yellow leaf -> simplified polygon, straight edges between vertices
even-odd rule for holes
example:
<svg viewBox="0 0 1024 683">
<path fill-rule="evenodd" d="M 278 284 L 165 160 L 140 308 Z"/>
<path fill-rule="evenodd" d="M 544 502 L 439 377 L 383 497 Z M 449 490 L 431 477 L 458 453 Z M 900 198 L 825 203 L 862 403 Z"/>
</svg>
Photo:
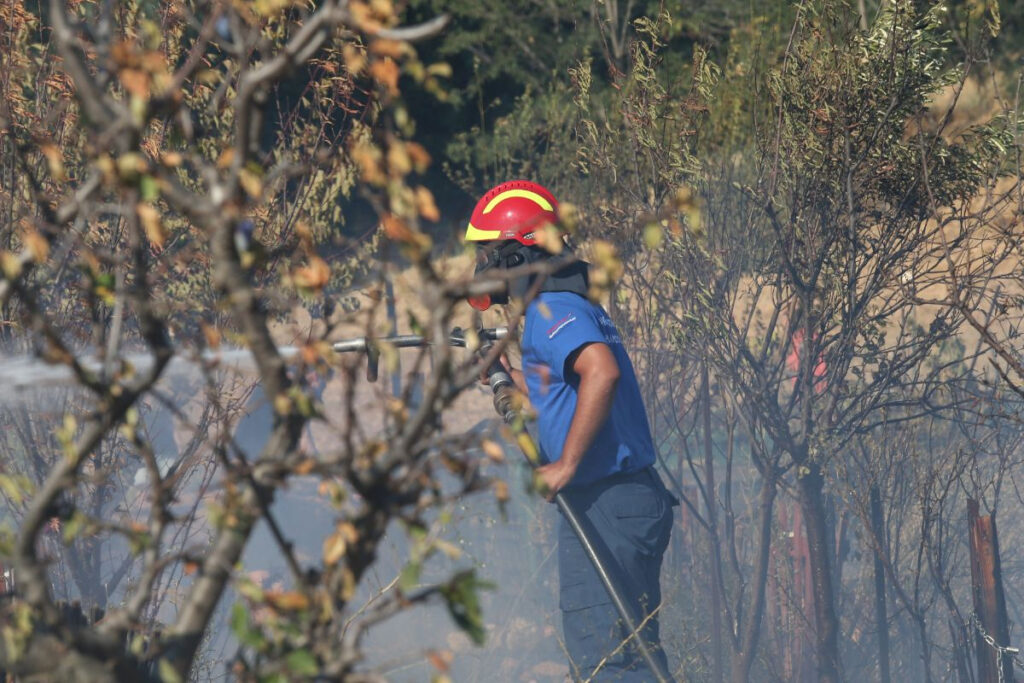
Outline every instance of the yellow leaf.
<svg viewBox="0 0 1024 683">
<path fill-rule="evenodd" d="M 428 660 L 433 667 L 442 674 L 446 674 L 449 670 L 454 658 L 454 654 L 449 650 L 435 651 L 437 650 L 428 650 L 426 654 Z"/>
<path fill-rule="evenodd" d="M 412 48 L 408 43 L 394 40 L 381 38 L 374 40 L 370 43 L 369 50 L 371 54 L 383 57 L 389 57 L 397 60 L 412 53 Z"/>
<path fill-rule="evenodd" d="M 138 69 L 130 68 L 128 69 L 122 69 L 119 73 L 119 78 L 126 92 L 143 100 L 148 100 L 150 93 L 150 77 L 145 71 Z"/>
<path fill-rule="evenodd" d="M 441 217 L 434 198 L 431 192 L 426 188 L 422 186 L 418 186 L 415 191 L 415 199 L 418 213 L 425 219 L 434 222 L 438 222 Z"/>
<path fill-rule="evenodd" d="M 251 5 L 257 14 L 264 17 L 268 17 L 276 15 L 291 5 L 290 0 L 255 0 Z"/>
<path fill-rule="evenodd" d="M 308 609 L 310 602 L 307 596 L 303 593 L 296 591 L 285 591 L 281 592 L 273 591 L 268 591 L 265 595 L 265 600 L 275 608 L 282 611 L 299 611 Z"/>
<path fill-rule="evenodd" d="M 160 216 L 159 211 L 152 205 L 148 203 L 139 203 L 136 207 L 136 211 L 145 233 L 150 242 L 154 244 L 158 247 L 162 247 L 166 238 L 166 234 Z"/>
<path fill-rule="evenodd" d="M 557 211 L 557 215 L 562 228 L 567 232 L 571 233 L 575 232 L 579 222 L 580 216 L 578 207 L 571 203 L 567 202 L 561 202 L 558 207 Z"/>
<path fill-rule="evenodd" d="M 384 59 L 374 61 L 370 67 L 370 74 L 373 79 L 386 87 L 389 94 L 393 96 L 398 94 L 398 86 L 399 70 L 395 61 L 390 58 L 385 57 Z"/>
<path fill-rule="evenodd" d="M 172 168 L 180 166 L 183 162 L 183 157 L 179 152 L 173 151 L 165 152 L 161 155 L 161 163 L 166 166 Z"/>
<path fill-rule="evenodd" d="M 138 177 L 148 169 L 148 165 L 145 158 L 140 154 L 136 152 L 127 152 L 116 159 L 116 166 L 119 177 L 124 181 L 131 182 L 138 179 Z"/>
<path fill-rule="evenodd" d="M 414 142 L 408 142 L 405 146 L 406 151 L 411 159 L 414 170 L 418 173 L 424 173 L 428 168 L 431 162 L 431 158 L 428 152 L 421 144 Z"/>
<path fill-rule="evenodd" d="M 234 159 L 235 151 L 233 147 L 226 147 L 220 154 L 216 163 L 217 167 L 222 170 L 228 168 Z"/>
<path fill-rule="evenodd" d="M 57 146 L 51 143 L 41 144 L 41 150 L 46 158 L 51 176 L 56 181 L 61 181 L 66 180 L 66 172 L 61 153 Z"/>
<path fill-rule="evenodd" d="M 481 442 L 481 448 L 487 457 L 493 461 L 499 463 L 505 462 L 505 455 L 503 449 L 497 442 L 489 439 L 486 439 Z"/>
<path fill-rule="evenodd" d="M 562 239 L 562 234 L 555 226 L 549 224 L 545 224 L 535 231 L 535 237 L 537 244 L 547 251 L 552 254 L 559 254 L 564 248 L 564 243 Z"/>
<path fill-rule="evenodd" d="M 382 20 L 389 20 L 395 18 L 395 10 L 392 0 L 371 0 L 370 7 L 373 13 Z"/>
<path fill-rule="evenodd" d="M 434 546 L 451 559 L 458 559 L 463 555 L 462 550 L 453 544 L 442 539 L 436 539 L 434 542 Z"/>
<path fill-rule="evenodd" d="M 372 9 L 364 2 L 360 0 L 352 0 L 349 4 L 348 8 L 356 26 L 366 32 L 372 34 L 380 30 L 383 26 L 379 19 L 375 17 Z"/>
<path fill-rule="evenodd" d="M 220 331 L 215 327 L 204 322 L 201 322 L 200 325 L 208 348 L 215 350 L 220 347 L 222 337 Z"/>
<path fill-rule="evenodd" d="M 414 234 L 405 221 L 391 214 L 387 214 L 381 219 L 385 234 L 390 239 L 401 242 L 408 242 L 414 240 Z"/>
<path fill-rule="evenodd" d="M 663 236 L 662 227 L 657 223 L 652 222 L 647 224 L 644 228 L 643 237 L 645 245 L 650 249 L 657 249 L 661 244 Z"/>
<path fill-rule="evenodd" d="M 366 182 L 376 185 L 382 185 L 386 183 L 387 179 L 381 168 L 380 163 L 382 156 L 379 149 L 369 144 L 364 143 L 356 146 L 352 152 L 352 157 L 358 166 L 362 177 Z"/>
<path fill-rule="evenodd" d="M 293 275 L 293 280 L 298 287 L 319 291 L 328 284 L 330 277 L 330 269 L 327 263 L 321 258 L 317 256 L 313 256 L 310 260 L 309 265 L 296 269 Z"/>
<path fill-rule="evenodd" d="M 389 146 L 387 154 L 387 161 L 389 171 L 393 177 L 401 177 L 407 175 L 412 169 L 412 160 L 405 148 L 405 144 L 401 142 L 397 141 Z"/>
<path fill-rule="evenodd" d="M 292 401 L 287 395 L 282 393 L 277 395 L 274 400 L 274 408 L 276 413 L 280 415 L 286 415 L 290 413 L 292 408 Z"/>
<path fill-rule="evenodd" d="M 30 228 L 23 234 L 22 238 L 25 245 L 33 255 L 33 260 L 37 263 L 41 263 L 46 260 L 49 250 L 49 242 L 35 229 Z"/>
<path fill-rule="evenodd" d="M 334 532 L 323 541 L 323 560 L 326 566 L 334 566 L 341 560 L 344 555 L 347 545 L 346 541 L 340 530 Z"/>
<path fill-rule="evenodd" d="M 345 45 L 342 53 L 346 68 L 351 75 L 360 75 L 366 67 L 367 61 L 366 55 L 364 51 L 351 43 Z"/>
<path fill-rule="evenodd" d="M 429 65 L 426 70 L 427 74 L 443 78 L 448 78 L 452 76 L 453 72 L 452 68 L 448 63 L 440 62 Z"/>
<path fill-rule="evenodd" d="M 341 593 L 341 598 L 345 601 L 351 600 L 354 595 L 356 587 L 356 582 L 354 574 L 350 568 L 346 567 L 342 570 L 342 579 L 343 583 Z"/>
<path fill-rule="evenodd" d="M 248 169 L 244 168 L 239 171 L 239 182 L 244 190 L 251 198 L 258 199 L 262 193 L 262 182 L 258 175 Z"/>
<path fill-rule="evenodd" d="M 22 264 L 20 259 L 16 254 L 6 251 L 0 252 L 0 263 L 5 277 L 9 280 L 14 280 L 21 274 L 22 268 Z"/>
</svg>

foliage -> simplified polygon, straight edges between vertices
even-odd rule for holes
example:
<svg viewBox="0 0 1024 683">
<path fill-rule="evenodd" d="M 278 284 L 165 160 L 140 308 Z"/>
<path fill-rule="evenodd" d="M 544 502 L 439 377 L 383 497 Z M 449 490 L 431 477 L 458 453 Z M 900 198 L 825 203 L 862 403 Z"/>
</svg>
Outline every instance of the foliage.
<svg viewBox="0 0 1024 683">
<path fill-rule="evenodd" d="M 240 595 L 231 623 L 242 645 L 234 668 L 241 679 L 354 676 L 365 631 L 382 618 L 435 596 L 468 608 L 456 615 L 475 636 L 480 630 L 472 577 L 422 588 L 412 597 L 395 590 L 377 603 L 384 612 L 359 617 L 348 608 L 392 518 L 412 524 L 451 497 L 487 487 L 461 437 L 437 434 L 437 416 L 469 382 L 472 362 L 453 359 L 446 345 L 423 351 L 436 368 L 419 407 L 405 407 L 400 396 L 379 405 L 384 424 L 364 430 L 354 392 L 347 395 L 345 425 L 327 425 L 316 387 L 326 376 L 341 375 L 352 386 L 356 367 L 334 356 L 328 339 L 339 327 L 376 333 L 375 300 L 367 311 L 338 311 L 333 296 L 379 271 L 378 252 L 415 264 L 423 281 L 421 330 L 442 339 L 465 284 L 444 282 L 427 260 L 431 245 L 419 222 L 439 218 L 434 198 L 418 181 L 431 162 L 423 147 L 407 139 L 413 125 L 398 88 L 402 77 L 438 94 L 445 67 L 421 63 L 409 40 L 436 34 L 444 20 L 403 28 L 391 2 L 113 3 L 79 0 L 67 3 L 14 2 L 0 8 L 4 65 L 0 96 L 0 159 L 5 180 L 0 198 L 0 329 L 6 354 L 35 351 L 76 387 L 52 412 L 18 397 L 19 409 L 2 416 L 4 457 L 0 478 L 7 511 L 17 527 L 0 552 L 0 565 L 13 568 L 18 594 L 0 607 L 15 619 L 0 650 L 1 667 L 18 675 L 64 680 L 185 680 L 194 668 L 222 597 Z M 276 495 L 291 479 L 317 479 L 337 527 L 321 557 L 300 557 L 270 512 Z M 276 548 L 290 570 L 287 588 L 266 588 L 234 571 L 260 522 L 276 529 Z M 220 372 L 238 357 L 248 357 L 269 406 L 262 425 L 235 427 L 251 389 Z M 69 595 L 107 612 L 102 622 L 70 617 L 55 593 L 51 557 L 66 558 L 79 589 Z M 325 313 L 293 349 L 279 348 L 281 326 L 292 309 L 304 306 Z M 379 214 L 381 228 L 341 230 L 342 207 L 357 189 Z M 303 435 L 311 421 L 334 432 L 327 452 L 313 452 Z M 152 423 L 158 414 L 168 423 L 161 441 Z"/>
</svg>

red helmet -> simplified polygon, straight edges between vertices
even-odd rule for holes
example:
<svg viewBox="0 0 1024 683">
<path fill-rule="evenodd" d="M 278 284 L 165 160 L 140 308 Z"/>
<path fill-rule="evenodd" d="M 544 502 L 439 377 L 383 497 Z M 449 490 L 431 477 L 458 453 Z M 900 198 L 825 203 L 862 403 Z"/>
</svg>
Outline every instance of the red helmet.
<svg viewBox="0 0 1024 683">
<path fill-rule="evenodd" d="M 523 180 L 515 180 L 499 184 L 483 195 L 474 208 L 466 234 L 466 241 L 516 240 L 524 245 L 536 245 L 535 231 L 546 224 L 556 225 L 558 202 L 548 190 L 539 184 Z"/>
</svg>

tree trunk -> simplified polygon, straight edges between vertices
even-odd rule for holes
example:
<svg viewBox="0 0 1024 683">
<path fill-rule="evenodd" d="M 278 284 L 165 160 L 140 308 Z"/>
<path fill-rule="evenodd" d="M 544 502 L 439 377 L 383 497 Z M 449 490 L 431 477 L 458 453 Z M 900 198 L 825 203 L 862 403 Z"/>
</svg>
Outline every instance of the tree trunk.
<svg viewBox="0 0 1024 683">
<path fill-rule="evenodd" d="M 711 636 L 713 652 L 713 682 L 720 683 L 723 679 L 722 627 L 721 620 L 722 609 L 721 580 L 721 556 L 717 531 L 717 503 L 713 454 L 713 440 L 711 428 L 711 401 L 710 382 L 707 363 L 703 362 L 701 371 L 703 411 L 702 417 L 704 434 L 704 460 L 707 513 L 708 517 L 709 532 L 708 536 L 711 547 L 708 555 L 710 584 L 712 632 Z"/>
<path fill-rule="evenodd" d="M 870 490 L 870 508 L 872 531 L 877 545 L 874 556 L 875 617 L 878 649 L 879 667 L 879 683 L 890 683 L 889 638 L 887 616 L 887 605 L 885 587 L 885 570 L 881 555 L 884 545 L 884 520 L 879 490 L 877 486 L 873 486 Z"/>
<path fill-rule="evenodd" d="M 974 612 L 977 618 L 976 646 L 979 683 L 1014 683 L 1013 656 L 1007 653 L 997 657 L 997 649 L 984 638 L 985 633 L 1000 647 L 1009 646 L 1008 620 L 1001 576 L 1001 570 L 997 535 L 994 515 L 979 516 L 979 503 L 973 499 L 967 499 Z"/>
<path fill-rule="evenodd" d="M 824 683 L 839 683 L 838 622 L 835 605 L 827 526 L 823 494 L 823 476 L 819 466 L 804 457 L 796 461 L 802 462 L 805 473 L 797 479 L 808 544 L 812 587 L 814 599 L 816 657 L 819 682 Z"/>
<path fill-rule="evenodd" d="M 772 537 L 773 506 L 777 490 L 775 478 L 766 476 L 760 494 L 758 547 L 750 612 L 741 632 L 739 651 L 735 653 L 732 662 L 732 683 L 746 683 L 749 679 L 751 670 L 757 650 L 765 607 L 768 582 Z"/>
</svg>

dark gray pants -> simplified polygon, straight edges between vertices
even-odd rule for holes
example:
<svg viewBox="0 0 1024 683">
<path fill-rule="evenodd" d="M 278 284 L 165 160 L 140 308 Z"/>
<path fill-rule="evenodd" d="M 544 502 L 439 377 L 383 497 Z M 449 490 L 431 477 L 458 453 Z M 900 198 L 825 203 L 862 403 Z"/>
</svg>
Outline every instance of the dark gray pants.
<svg viewBox="0 0 1024 683">
<path fill-rule="evenodd" d="M 628 599 L 636 606 L 636 613 L 644 619 L 661 605 L 660 568 L 672 527 L 672 505 L 676 503 L 652 467 L 629 475 L 616 475 L 584 487 L 567 489 L 564 493 L 602 554 L 614 562 L 609 572 L 620 581 Z M 602 582 L 579 541 L 563 517 L 559 527 L 559 546 L 560 604 L 563 620 L 563 632 L 574 679 L 599 681 L 654 681 L 654 677 L 634 644 L 623 645 L 627 634 Z M 658 616 L 656 612 L 641 630 L 642 638 L 669 671 L 660 643 Z"/>
</svg>

